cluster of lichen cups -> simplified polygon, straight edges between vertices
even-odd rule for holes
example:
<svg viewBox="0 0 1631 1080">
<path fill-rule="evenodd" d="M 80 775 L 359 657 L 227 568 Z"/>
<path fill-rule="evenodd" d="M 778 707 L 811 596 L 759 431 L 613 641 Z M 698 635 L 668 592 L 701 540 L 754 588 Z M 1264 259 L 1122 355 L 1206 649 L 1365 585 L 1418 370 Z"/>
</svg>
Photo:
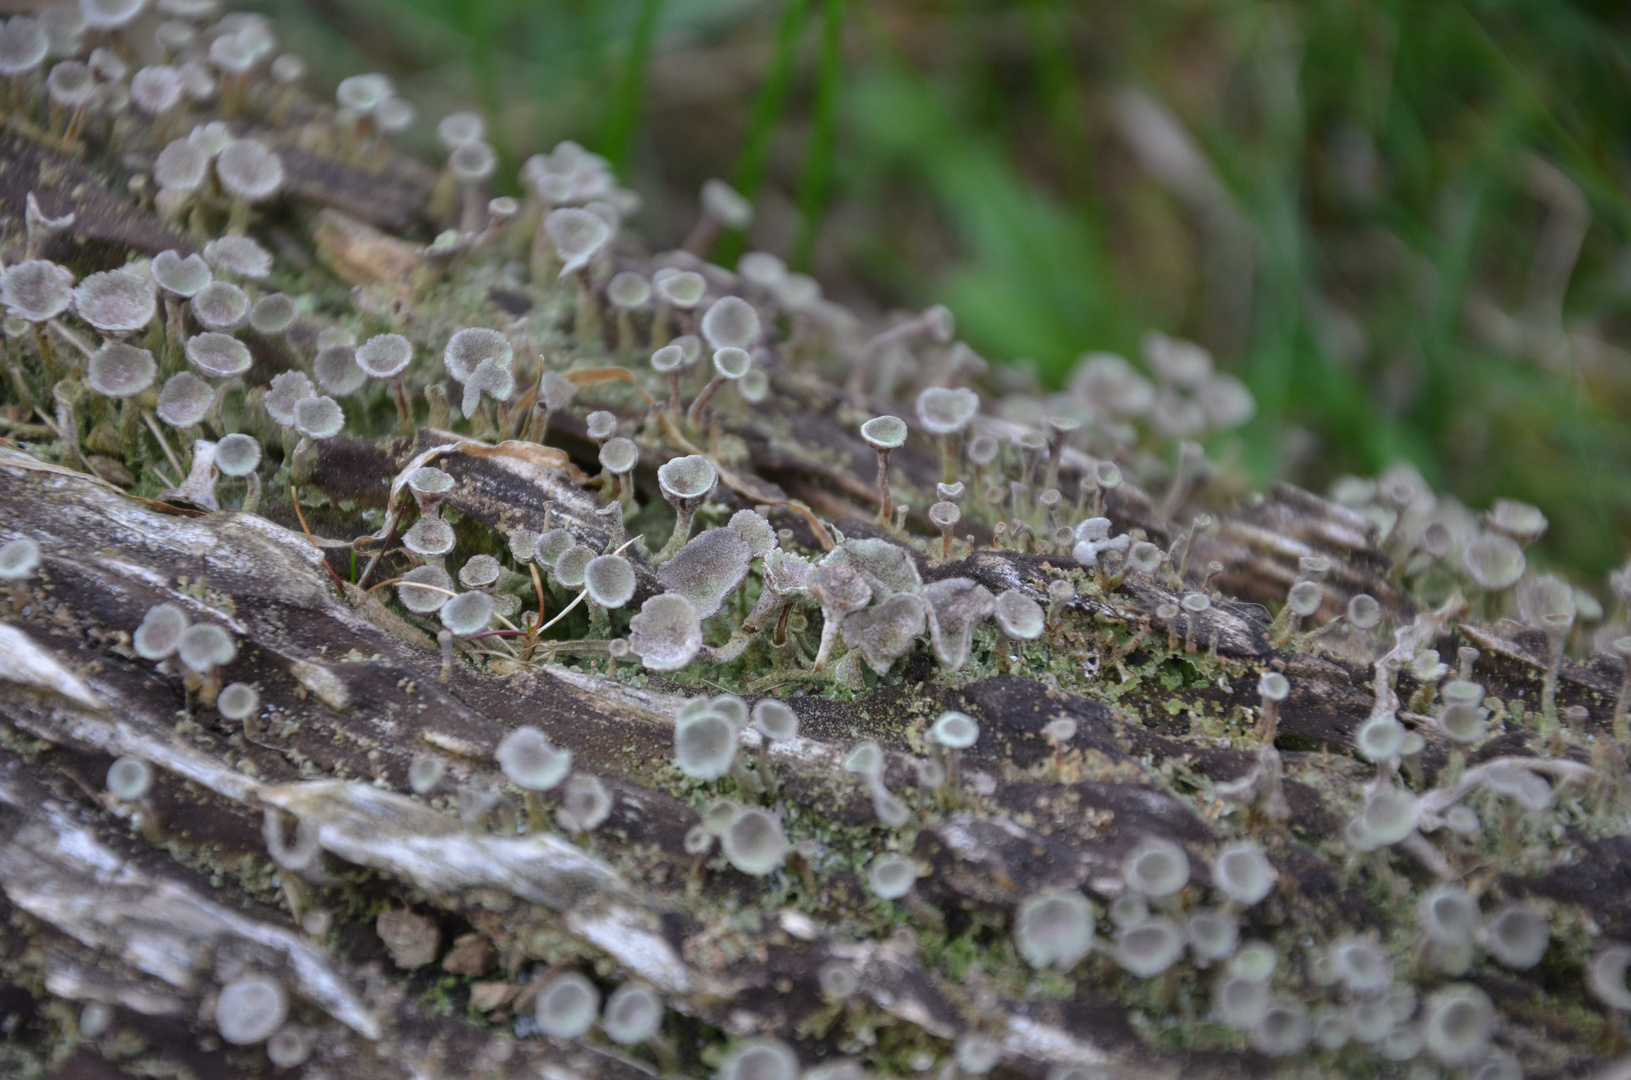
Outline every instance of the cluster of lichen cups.
<svg viewBox="0 0 1631 1080">
<path fill-rule="evenodd" d="M 8 402 L 44 419 L 62 463 L 199 510 L 258 509 L 262 491 L 302 482 L 326 438 L 412 433 L 420 422 L 481 440 L 546 443 L 576 405 L 600 467 L 597 523 L 548 518 L 499 537 L 459 519 L 455 473 L 419 457 L 397 477 L 369 561 L 404 567 L 390 582 L 404 615 L 437 638 L 444 681 L 464 658 L 494 668 L 589 656 L 607 679 L 652 672 L 685 686 L 702 664 L 746 675 L 760 693 L 794 685 L 843 694 L 896 677 L 907 656 L 926 646 L 948 684 L 972 666 L 1053 673 L 1048 650 L 1080 594 L 1110 600 L 1129 581 L 1163 591 L 1136 640 L 1197 665 L 1215 661 L 1223 596 L 1188 555 L 1212 521 L 1175 522 L 1209 469 L 1195 439 L 1250 419 L 1252 398 L 1199 347 L 1153 334 L 1144 345 L 1149 379 L 1119 356 L 1086 356 L 1064 392 L 1008 396 L 994 418 L 968 383 L 984 369 L 941 306 L 902 318 L 870 338 L 773 254 L 750 251 L 732 272 L 705 261 L 717 236 L 750 223 L 753 207 L 717 180 L 705 185 L 699 223 L 681 251 L 638 261 L 619 246 L 622 221 L 639 207 L 601 158 L 569 142 L 525 163 L 521 199 L 488 197 L 498 159 L 473 113 L 445 117 L 436 130 L 447 157 L 432 203 L 451 228 L 422 250 L 413 296 L 432 317 L 412 317 L 366 298 L 336 321 L 314 295 L 284 293 L 302 278 L 248 233 L 257 213 L 274 213 L 286 177 L 277 146 L 307 144 L 372 168 L 414 115 L 382 75 L 342 81 L 335 109 L 291 127 L 302 63 L 276 50 L 266 21 L 175 1 L 153 36 L 165 62 L 129 70 L 116 45 L 83 46 L 137 26 L 143 3 L 99 0 L 0 27 L 0 73 L 13 80 L 12 122 L 65 145 L 114 139 L 142 150 L 151 209 L 189 233 L 200 253 L 168 252 L 82 277 L 39 255 L 64 226 L 29 204 L 26 258 L 3 270 Z M 1474 965 L 1532 969 L 1549 949 L 1552 912 L 1523 900 L 1490 900 L 1449 882 L 1420 893 L 1405 913 L 1413 924 L 1307 941 L 1288 951 L 1241 937 L 1243 918 L 1275 893 L 1274 843 L 1224 842 L 1198 882 L 1184 847 L 1155 837 L 1137 839 L 1096 905 L 1081 889 L 1044 890 L 1015 905 L 1006 942 L 1038 980 L 1119 969 L 1169 1009 L 1176 980 L 1198 980 L 1218 1045 L 1435 1063 L 1483 1080 L 1519 1075 Z M 1383 701 L 1354 735 L 1354 752 L 1376 769 L 1334 849 L 1384 881 L 1395 850 L 1438 873 L 1449 847 L 1516 821 L 1551 825 L 1565 786 L 1589 773 L 1570 761 L 1501 758 L 1468 768 L 1464 755 L 1493 737 L 1506 710 L 1474 679 L 1475 649 L 1451 672 L 1428 638 L 1387 670 L 1417 687 L 1407 707 Z M 1331 493 L 1379 535 L 1398 581 L 1429 601 L 1465 589 L 1485 617 L 1511 613 L 1545 635 L 1551 665 L 1535 712 L 1547 737 L 1572 738 L 1556 708 L 1557 674 L 1568 650 L 1610 643 L 1631 662 L 1631 640 L 1591 594 L 1528 568 L 1524 550 L 1547 526 L 1535 508 L 1505 501 L 1477 517 L 1398 469 L 1376 481 L 1345 479 Z M 676 711 L 669 786 L 703 811 L 683 845 L 699 866 L 766 879 L 809 864 L 788 827 L 779 751 L 799 746 L 798 713 L 774 697 L 694 696 Z M 734 482 L 731 430 L 806 366 L 845 388 L 835 407 L 876 455 L 874 535 L 850 537 L 791 503 L 760 503 Z M 864 880 L 877 900 L 921 915 L 913 827 L 940 813 L 988 812 L 966 780 L 982 732 L 977 717 L 948 710 L 917 732 L 916 798 L 885 784 L 886 750 L 872 742 L 849 748 L 841 772 L 875 813 Z M 467 827 L 593 839 L 616 808 L 614 790 L 536 728 L 518 728 L 493 750 L 503 780 L 523 793 L 520 815 L 496 777 L 460 785 L 454 802 Z M 255 686 L 223 682 L 237 649 L 224 627 L 160 603 L 131 631 L 131 651 L 176 679 L 191 703 L 249 731 L 263 713 Z M 1327 559 L 1303 556 L 1268 634 L 1282 649 L 1341 645 L 1374 661 L 1394 628 L 1378 599 L 1333 587 Z M 647 987 L 625 983 L 606 998 L 583 972 L 560 971 L 538 990 L 532 1030 L 567 1040 L 599 1031 L 620 1046 L 660 1042 L 664 1002 Z M 224 983 L 214 1009 L 220 1036 L 292 1068 L 311 1051 L 278 979 L 256 972 Z M 1283 827 L 1277 720 L 1295 688 L 1281 671 L 1258 671 L 1256 725 L 1233 736 L 1256 753 L 1258 768 L 1220 798 L 1257 829 Z M 459 275 L 531 289 L 537 317 L 486 327 L 438 285 Z M 984 547 L 1049 555 L 1045 576 L 994 592 L 968 574 L 923 577 Z M 775 1039 L 736 1043 L 718 1066 L 724 1080 L 794 1080 L 798 1057 Z M 1631 948 L 1605 943 L 1582 966 L 1585 985 L 1610 1010 L 1631 1010 L 1624 979 Z M 1151 510 L 1168 536 L 1119 529 L 1111 510 L 1126 475 L 1164 489 Z M 40 548 L 24 538 L 0 546 L 0 572 L 17 615 L 30 610 Z M 107 775 L 108 794 L 146 825 L 151 766 L 121 757 Z M 903 485 L 890 457 L 914 442 L 941 462 L 933 492 Z M 984 1074 L 1004 1055 L 998 1037 L 974 1030 L 952 1048 L 958 1071 Z M 823 994 L 837 1002 L 860 992 L 857 973 L 835 961 L 818 973 Z M 411 789 L 430 798 L 446 780 L 442 760 L 426 754 L 410 768 Z M 1435 787 L 1419 776 L 1425 732 L 1452 748 Z M 1055 718 L 1044 730 L 1062 777 L 1076 721 Z M 286 870 L 313 853 L 279 835 L 272 850 Z M 1630 664 L 1611 727 L 1626 743 Z M 251 118 L 265 136 L 236 135 L 227 118 Z M 916 424 L 873 408 L 906 399 Z M 669 522 L 638 482 L 651 472 Z M 1631 571 L 1613 584 L 1624 603 Z"/>
</svg>

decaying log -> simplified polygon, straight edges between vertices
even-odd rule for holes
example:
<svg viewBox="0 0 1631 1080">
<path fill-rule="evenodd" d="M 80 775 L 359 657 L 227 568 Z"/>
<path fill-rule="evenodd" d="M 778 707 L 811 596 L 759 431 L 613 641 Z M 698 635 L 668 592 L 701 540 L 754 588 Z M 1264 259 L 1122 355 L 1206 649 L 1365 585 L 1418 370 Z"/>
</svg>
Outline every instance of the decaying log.
<svg viewBox="0 0 1631 1080">
<path fill-rule="evenodd" d="M 915 934 L 867 944 L 844 933 L 844 908 L 865 906 L 865 888 L 852 872 L 819 868 L 826 924 L 791 906 L 723 929 L 700 915 L 740 893 L 745 878 L 697 868 L 682 842 L 697 813 L 652 783 L 648 762 L 665 758 L 680 697 L 656 677 L 625 684 L 557 666 L 496 679 L 460 663 L 444 686 L 435 650 L 411 645 L 349 603 L 323 572 L 323 554 L 300 534 L 251 515 L 171 516 L 102 485 L 0 449 L 0 539 L 29 534 L 47 552 L 31 606 L 8 623 L 0 712 L 10 736 L 0 752 L 0 878 L 14 943 L 0 972 L 7 983 L 61 1001 L 111 1003 L 140 1022 L 132 1056 L 183 1063 L 198 1076 L 248 1075 L 262 1058 L 186 1035 L 211 1010 L 213 986 L 248 965 L 282 972 L 329 1076 L 470 1075 L 475 1060 L 491 1075 L 529 1076 L 547 1060 L 582 1075 L 631 1076 L 653 1066 L 609 1049 L 507 1037 L 452 1011 L 426 1012 L 423 975 L 397 971 L 371 928 L 371 912 L 404 904 L 454 933 L 466 927 L 500 944 L 490 987 L 560 955 L 583 955 L 609 976 L 643 980 L 692 1021 L 734 1033 L 773 1031 L 820 1056 L 831 1009 L 813 983 L 822 963 L 837 957 L 858 969 L 866 1009 L 937 1041 L 979 1029 L 1001 1040 L 1015 1074 L 1042 1075 L 1051 1065 L 1110 1063 L 1118 1076 L 1243 1076 L 1258 1068 L 1251 1055 L 1150 1053 L 1112 994 L 1085 981 L 1051 1004 L 1010 1000 L 1001 985 L 955 982 L 919 962 Z M 930 869 L 920 896 L 946 919 L 1002 926 L 1019 898 L 1046 887 L 1075 886 L 1108 902 L 1117 894 L 1120 859 L 1142 836 L 1167 836 L 1189 849 L 1201 884 L 1216 833 L 1168 788 L 1174 766 L 1203 784 L 1227 785 L 1252 769 L 1249 752 L 1207 747 L 1139 716 L 1009 674 L 961 686 L 884 686 L 852 704 L 792 699 L 804 722 L 800 738 L 770 749 L 791 805 L 860 825 L 870 818 L 866 797 L 838 768 L 855 742 L 874 738 L 887 749 L 886 783 L 910 791 L 913 726 L 938 707 L 967 708 L 997 736 L 962 764 L 975 803 L 920 832 L 915 852 Z M 486 772 L 497 739 L 521 722 L 542 726 L 617 794 L 613 817 L 585 847 L 560 838 L 474 833 L 407 792 L 406 774 L 414 754 L 437 753 L 460 782 Z M 1364 926 L 1371 902 L 1340 887 L 1338 873 L 1298 838 L 1338 824 L 1301 760 L 1340 754 L 1369 704 L 1365 670 L 1327 656 L 1289 656 L 1297 690 L 1283 711 L 1289 798 L 1299 822 L 1269 848 L 1290 889 L 1248 916 L 1247 933 L 1293 918 Z M 190 699 L 179 678 L 133 657 L 128 632 L 160 600 L 221 623 L 241 639 L 231 678 L 256 684 L 274 717 L 252 729 L 227 730 Z M 1271 654 L 1252 608 L 1219 611 L 1221 686 L 1177 691 L 1187 705 L 1254 700 L 1254 667 Z M 1580 904 L 1617 931 L 1626 921 L 1616 840 L 1600 872 L 1560 866 L 1523 886 Z M 295 891 L 281 891 L 263 839 L 264 817 L 281 814 L 311 830 L 324 860 Z M 956 569 L 996 587 L 1034 587 L 1046 558 L 985 551 Z M 132 809 L 101 792 L 100 775 L 121 754 L 158 766 L 152 795 Z M 1171 595 L 1154 581 L 1114 597 L 1077 599 L 1079 614 L 1124 620 L 1144 618 Z M 1015 774 L 1049 758 L 1041 725 L 1061 715 L 1079 722 L 1071 759 L 1049 780 Z M 1501 651 L 1482 639 L 1491 684 L 1532 685 L 1537 659 L 1518 641 Z M 1564 696 L 1601 712 L 1608 679 L 1569 665 Z M 327 935 L 306 934 L 283 902 L 297 893 L 336 921 Z M 466 464 L 510 476 L 489 456 Z M 463 1005 L 495 992 L 465 985 Z"/>
</svg>

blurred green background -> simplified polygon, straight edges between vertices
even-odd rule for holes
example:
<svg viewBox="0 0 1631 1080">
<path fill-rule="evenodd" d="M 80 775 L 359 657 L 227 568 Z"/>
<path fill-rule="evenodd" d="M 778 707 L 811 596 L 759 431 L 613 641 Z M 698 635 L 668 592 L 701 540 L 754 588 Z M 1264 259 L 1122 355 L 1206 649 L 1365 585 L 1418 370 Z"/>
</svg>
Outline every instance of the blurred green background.
<svg viewBox="0 0 1631 1080">
<path fill-rule="evenodd" d="M 1255 391 L 1259 416 L 1224 448 L 1262 483 L 1284 477 L 1319 490 L 1344 471 L 1371 475 L 1399 457 L 1476 509 L 1503 495 L 1537 503 L 1553 521 L 1542 559 L 1592 575 L 1624 558 L 1631 522 L 1631 4 L 1556 0 L 1256 3 L 1151 0 L 930 3 L 901 0 L 287 0 L 261 6 L 331 84 L 347 73 L 387 71 L 422 114 L 409 141 L 434 154 L 433 120 L 456 108 L 480 107 L 511 177 L 524 157 L 568 137 L 610 157 L 647 204 L 632 226 L 656 245 L 676 244 L 693 223 L 699 183 L 718 174 L 755 197 L 760 212 L 746 242 L 815 272 L 831 295 L 865 312 L 948 303 L 966 340 L 991 360 L 1031 364 L 1045 385 L 1058 385 L 1082 351 L 1106 349 L 1136 358 L 1149 328 L 1199 340 Z"/>
</svg>

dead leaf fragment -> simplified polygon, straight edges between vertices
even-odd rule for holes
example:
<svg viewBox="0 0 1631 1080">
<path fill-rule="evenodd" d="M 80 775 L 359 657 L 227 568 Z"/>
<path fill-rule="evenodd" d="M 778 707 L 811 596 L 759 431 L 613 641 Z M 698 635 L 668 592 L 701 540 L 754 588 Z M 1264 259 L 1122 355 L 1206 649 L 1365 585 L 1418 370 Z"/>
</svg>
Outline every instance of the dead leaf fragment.
<svg viewBox="0 0 1631 1080">
<path fill-rule="evenodd" d="M 515 998 L 519 988 L 509 983 L 500 981 L 494 982 L 475 983 L 471 986 L 470 1007 L 476 1011 L 484 1013 L 492 1012 L 508 1004 Z"/>
<path fill-rule="evenodd" d="M 468 933 L 455 939 L 453 946 L 442 962 L 443 969 L 451 974 L 478 977 L 487 974 L 492 968 L 496 959 L 495 949 L 486 937 L 478 933 Z"/>
</svg>

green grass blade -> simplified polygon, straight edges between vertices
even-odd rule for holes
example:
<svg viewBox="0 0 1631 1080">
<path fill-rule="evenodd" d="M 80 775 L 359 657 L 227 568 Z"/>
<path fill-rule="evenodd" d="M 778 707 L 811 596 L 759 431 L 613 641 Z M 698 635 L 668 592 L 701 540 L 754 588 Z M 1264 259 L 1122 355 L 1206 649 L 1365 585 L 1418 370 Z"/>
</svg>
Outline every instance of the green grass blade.
<svg viewBox="0 0 1631 1080">
<path fill-rule="evenodd" d="M 801 224 L 790 262 L 794 269 L 808 271 L 812 265 L 814 249 L 831 183 L 839 99 L 843 74 L 842 55 L 844 0 L 823 0 L 817 80 L 812 108 L 811 132 L 798 196 Z"/>
<path fill-rule="evenodd" d="M 750 201 L 755 198 L 762 184 L 773 142 L 790 86 L 799 46 L 809 11 L 809 0 L 789 0 L 779 25 L 770 65 L 755 103 L 746 139 L 733 176 L 733 186 Z M 732 265 L 745 246 L 741 233 L 727 233 L 718 243 L 714 257 L 722 265 Z"/>
<path fill-rule="evenodd" d="M 621 77 L 608 110 L 600 141 L 599 151 L 620 173 L 624 170 L 640 123 L 647 70 L 649 66 L 653 44 L 665 0 L 640 0 L 640 9 L 634 31 L 629 40 Z"/>
</svg>

